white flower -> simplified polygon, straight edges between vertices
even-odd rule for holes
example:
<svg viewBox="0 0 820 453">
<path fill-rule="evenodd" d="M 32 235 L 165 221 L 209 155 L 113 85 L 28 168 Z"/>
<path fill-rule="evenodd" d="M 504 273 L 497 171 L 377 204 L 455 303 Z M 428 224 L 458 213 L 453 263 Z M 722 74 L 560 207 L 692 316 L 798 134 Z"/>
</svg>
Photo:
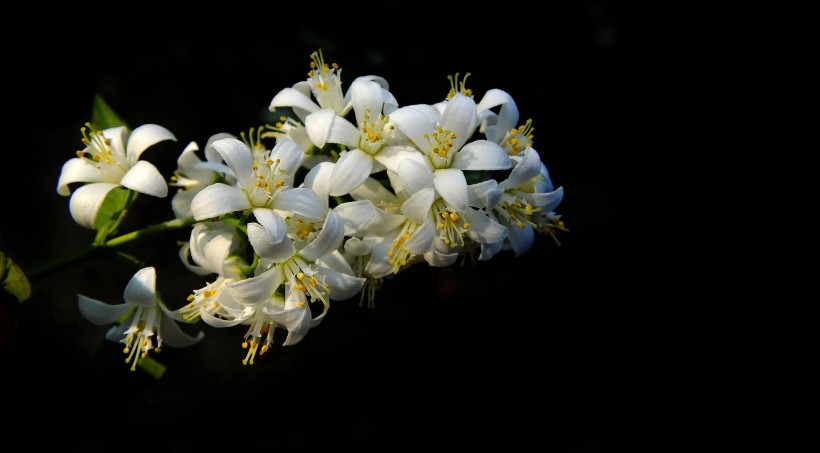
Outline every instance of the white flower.
<svg viewBox="0 0 820 453">
<path fill-rule="evenodd" d="M 343 144 L 349 149 L 341 154 L 333 169 L 330 179 L 330 196 L 345 195 L 362 183 L 370 174 L 386 168 L 395 171 L 399 162 L 418 151 L 408 146 L 400 146 L 404 140 L 396 140 L 395 125 L 390 124 L 389 112 L 395 109 L 396 102 L 392 95 L 377 83 L 369 80 L 357 79 L 350 87 L 350 98 L 358 126 L 352 124 L 333 110 L 325 109 L 309 114 L 305 121 L 307 132 L 314 144 L 320 148 L 328 143 Z"/>
<path fill-rule="evenodd" d="M 293 241 L 287 239 L 277 241 L 281 230 L 288 228 L 285 221 L 274 213 L 257 216 L 258 223 L 254 222 L 248 224 L 248 236 L 260 259 L 254 277 L 227 283 L 224 290 L 243 308 L 234 311 L 233 320 L 226 321 L 225 325 L 240 323 L 256 315 L 256 329 L 248 334 L 252 337 L 259 337 L 263 325 L 274 322 L 288 330 L 288 336 L 283 345 L 295 344 L 303 338 L 309 328 L 317 325 L 330 305 L 330 299 L 339 300 L 350 298 L 360 290 L 364 280 L 354 276 L 351 268 L 336 249 L 342 244 L 344 227 L 341 218 L 331 210 L 318 234 L 309 233 L 310 240 L 298 242 L 303 248 L 296 250 Z M 314 302 L 321 301 L 323 305 L 323 314 L 314 318 L 307 303 L 308 295 Z M 251 363 L 258 343 L 251 342 L 252 349 L 246 359 Z"/>
<path fill-rule="evenodd" d="M 226 283 L 242 279 L 241 266 L 246 263 L 236 255 L 244 243 L 237 229 L 232 225 L 221 222 L 208 222 L 195 225 L 192 230 L 190 240 L 180 248 L 180 257 L 184 265 L 195 274 L 202 276 L 216 274 L 216 279 L 202 288 L 195 290 L 188 297 L 188 304 L 173 313 L 174 319 L 187 322 L 193 322 L 200 318 L 206 322 L 218 315 L 226 319 L 231 313 L 225 309 L 224 305 L 230 306 L 231 302 L 224 302 L 228 292 L 223 291 Z M 189 258 L 195 263 L 191 265 Z"/>
<path fill-rule="evenodd" d="M 534 139 L 533 134 L 532 120 L 528 119 L 525 123 L 516 127 L 519 117 L 519 111 L 512 97 L 507 93 L 498 89 L 491 89 L 485 95 L 477 106 L 477 112 L 483 119 L 481 128 L 489 140 L 497 143 L 505 149 L 510 156 L 516 156 L 524 150 L 531 147 Z M 500 111 L 497 115 L 489 109 L 501 105 Z"/>
<path fill-rule="evenodd" d="M 479 197 L 485 201 L 487 210 L 491 210 L 491 216 L 508 229 L 508 236 L 501 240 L 482 244 L 479 260 L 486 260 L 502 249 L 512 249 L 517 257 L 528 250 L 533 243 L 535 230 L 544 227 L 550 222 L 549 215 L 561 202 L 564 190 L 560 187 L 554 191 L 545 166 L 534 149 L 527 147 L 513 159 L 516 163 L 507 179 L 488 189 L 484 195 Z"/>
<path fill-rule="evenodd" d="M 147 267 L 138 271 L 127 284 L 124 293 L 125 304 L 112 305 L 78 294 L 78 303 L 80 311 L 88 320 L 97 325 L 109 324 L 128 315 L 128 317 L 121 325 L 112 327 L 105 336 L 110 340 L 125 343 L 124 353 L 127 354 L 126 363 L 132 363 L 131 370 L 135 370 L 139 359 L 145 357 L 152 348 L 159 352 L 164 342 L 173 347 L 185 347 L 195 344 L 204 336 L 200 331 L 194 338 L 183 332 L 168 315 L 164 306 L 157 296 L 155 287 L 156 279 L 156 270 L 152 267 Z"/>
<path fill-rule="evenodd" d="M 70 201 L 70 213 L 78 224 L 87 228 L 93 228 L 97 214 L 108 192 L 117 187 L 121 186 L 140 193 L 162 198 L 168 195 L 168 187 L 164 178 L 153 164 L 139 159 L 141 154 L 149 147 L 161 141 L 177 139 L 166 128 L 152 124 L 147 124 L 139 127 L 129 134 L 124 126 L 98 131 L 91 129 L 82 128 L 84 149 L 77 152 L 77 157 L 69 160 L 63 165 L 57 187 L 57 192 L 64 197 L 72 194 L 69 185 L 73 183 L 87 183 L 74 191 Z"/>
<path fill-rule="evenodd" d="M 177 161 L 177 169 L 171 179 L 170 185 L 179 188 L 171 203 L 176 218 L 181 219 L 192 215 L 190 207 L 192 199 L 203 189 L 212 183 L 223 180 L 230 184 L 235 184 L 235 179 L 230 176 L 226 176 L 230 171 L 212 145 L 214 141 L 224 138 L 232 138 L 232 134 L 220 133 L 209 138 L 204 150 L 206 160 L 202 161 L 196 154 L 199 149 L 197 142 L 191 142 L 183 151 Z"/>
<path fill-rule="evenodd" d="M 272 151 L 260 150 L 252 150 L 240 140 L 226 138 L 213 143 L 214 148 L 224 159 L 237 181 L 234 187 L 220 182 L 208 186 L 195 196 L 191 204 L 191 210 L 195 219 L 199 220 L 217 217 L 226 213 L 252 210 L 257 219 L 270 213 L 279 217 L 273 210 L 290 212 L 311 219 L 320 219 L 324 218 L 325 204 L 314 191 L 308 188 L 291 188 L 295 172 L 303 155 L 302 149 L 294 142 L 286 139 L 277 143 Z M 278 230 L 274 243 L 284 240 L 285 230 Z"/>
</svg>

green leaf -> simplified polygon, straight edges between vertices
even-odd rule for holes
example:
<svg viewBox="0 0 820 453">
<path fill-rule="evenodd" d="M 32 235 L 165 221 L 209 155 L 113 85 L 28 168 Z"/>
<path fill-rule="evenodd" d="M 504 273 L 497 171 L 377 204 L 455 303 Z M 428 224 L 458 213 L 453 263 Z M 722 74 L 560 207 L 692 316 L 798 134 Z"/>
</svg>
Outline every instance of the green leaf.
<svg viewBox="0 0 820 453">
<path fill-rule="evenodd" d="M 129 189 L 122 187 L 118 187 L 109 191 L 96 217 L 94 227 L 97 232 L 97 240 L 103 242 L 109 235 L 113 233 L 121 221 L 125 211 L 135 199 L 135 192 Z"/>
<path fill-rule="evenodd" d="M 166 366 L 157 361 L 150 356 L 141 357 L 137 363 L 137 365 L 151 376 L 156 380 L 159 380 L 164 374 L 166 370 Z"/>
<path fill-rule="evenodd" d="M 4 291 L 13 295 L 17 298 L 18 302 L 22 302 L 31 297 L 31 285 L 29 279 L 18 265 L 4 253 L 0 250 L 0 279 L 2 282 Z"/>
<path fill-rule="evenodd" d="M 113 127 L 122 126 L 126 126 L 126 124 L 111 108 L 100 95 L 96 95 L 94 101 L 92 109 L 92 122 L 96 129 L 102 130 Z"/>
</svg>

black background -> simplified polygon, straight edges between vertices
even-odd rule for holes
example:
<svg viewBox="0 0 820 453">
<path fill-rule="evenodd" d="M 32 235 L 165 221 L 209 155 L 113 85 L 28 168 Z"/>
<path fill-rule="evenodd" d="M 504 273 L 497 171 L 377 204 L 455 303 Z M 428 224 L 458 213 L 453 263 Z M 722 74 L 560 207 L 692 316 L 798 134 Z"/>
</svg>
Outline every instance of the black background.
<svg viewBox="0 0 820 453">
<path fill-rule="evenodd" d="M 338 4 L 188 5 L 182 11 L 158 4 L 73 6 L 46 21 L 34 11 L 21 15 L 23 33 L 4 31 L 10 80 L 3 100 L 12 121 L 5 138 L 2 239 L 8 252 L 27 270 L 83 247 L 93 235 L 71 221 L 67 200 L 54 191 L 61 166 L 80 146 L 79 127 L 89 118 L 92 95 L 98 91 L 129 124 L 159 123 L 172 131 L 180 142 L 160 145 L 145 154 L 168 176 L 187 141 L 205 142 L 213 132 L 238 132 L 269 120 L 268 102 L 281 89 L 305 78 L 311 52 L 319 48 L 342 67 L 343 82 L 368 73 L 384 76 L 401 105 L 435 102 L 447 93 L 447 74 L 473 72 L 468 84 L 479 96 L 489 88 L 503 88 L 515 97 L 523 118 L 534 118 L 536 147 L 566 198 L 559 208 L 571 232 L 560 236 L 561 248 L 544 236 L 521 258 L 503 252 L 489 262 L 439 269 L 417 266 L 384 285 L 374 310 L 358 308 L 355 300 L 334 302 L 328 318 L 295 347 L 276 347 L 251 367 L 241 366 L 243 329 L 205 329 L 206 340 L 187 350 L 166 349 L 156 357 L 170 368 L 160 381 L 127 369 L 118 345 L 102 340 L 105 329 L 86 322 L 76 310 L 76 292 L 117 304 L 133 271 L 106 257 L 34 282 L 36 295 L 25 304 L 3 300 L 2 398 L 4 443 L 23 427 L 36 427 L 38 440 L 94 452 L 114 448 L 189 451 L 208 446 L 302 450 L 366 447 L 387 450 L 469 450 L 481 447 L 509 450 L 610 451 L 619 446 L 635 451 L 803 451 L 817 448 L 819 342 L 807 302 L 789 286 L 771 282 L 782 264 L 764 256 L 770 215 L 763 206 L 747 223 L 724 222 L 740 202 L 706 177 L 724 157 L 716 151 L 702 162 L 707 142 L 686 150 L 682 143 L 707 120 L 676 105 L 692 89 L 679 82 L 712 70 L 670 61 L 668 51 L 643 25 L 658 18 L 644 10 L 640 16 L 605 0 L 588 0 L 568 6 L 437 4 L 394 2 Z M 175 241 L 187 238 L 182 233 L 163 236 L 127 250 L 159 269 L 158 286 L 169 306 L 205 283 L 178 264 Z M 133 216 L 159 222 L 171 216 L 168 202 L 140 197 Z M 678 121 L 684 127 L 668 134 L 664 126 Z"/>
</svg>

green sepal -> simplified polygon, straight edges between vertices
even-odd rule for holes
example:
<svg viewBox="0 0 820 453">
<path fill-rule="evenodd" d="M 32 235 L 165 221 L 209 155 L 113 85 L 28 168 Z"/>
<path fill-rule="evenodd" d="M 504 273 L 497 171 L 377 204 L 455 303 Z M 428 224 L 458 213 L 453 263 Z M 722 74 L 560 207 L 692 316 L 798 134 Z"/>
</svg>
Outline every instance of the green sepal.
<svg viewBox="0 0 820 453">
<path fill-rule="evenodd" d="M 92 123 L 96 129 L 101 130 L 121 126 L 127 126 L 125 122 L 116 114 L 100 95 L 96 95 L 92 107 Z"/>
<path fill-rule="evenodd" d="M 4 291 L 11 294 L 17 298 L 18 302 L 23 302 L 30 298 L 32 290 L 29 279 L 19 266 L 9 257 L 4 252 L 0 251 L 0 280 L 2 283 Z"/>
<path fill-rule="evenodd" d="M 159 380 L 164 374 L 167 368 L 167 367 L 156 360 L 150 356 L 138 358 L 137 366 L 147 373 L 156 380 Z"/>
<path fill-rule="evenodd" d="M 95 219 L 94 228 L 97 232 L 95 243 L 104 243 L 107 237 L 113 234 L 124 216 L 127 209 L 136 198 L 136 192 L 124 187 L 116 187 L 108 192 Z"/>
</svg>

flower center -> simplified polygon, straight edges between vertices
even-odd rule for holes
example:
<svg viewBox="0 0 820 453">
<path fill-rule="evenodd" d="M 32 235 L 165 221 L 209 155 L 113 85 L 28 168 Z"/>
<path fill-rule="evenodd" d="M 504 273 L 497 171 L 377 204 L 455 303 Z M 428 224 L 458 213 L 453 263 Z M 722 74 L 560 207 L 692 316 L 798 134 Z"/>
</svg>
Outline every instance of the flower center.
<svg viewBox="0 0 820 453">
<path fill-rule="evenodd" d="M 454 156 L 453 145 L 452 141 L 457 138 L 456 134 L 439 126 L 434 130 L 432 134 L 426 134 L 423 136 L 427 139 L 430 146 L 430 158 L 434 168 L 438 169 L 443 168 L 449 168 Z"/>
<path fill-rule="evenodd" d="M 288 175 L 284 169 L 278 168 L 281 162 L 279 159 L 273 160 L 269 158 L 270 150 L 260 150 L 253 150 L 254 158 L 252 170 L 255 181 L 254 185 L 247 190 L 251 204 L 257 207 L 269 207 L 274 196 L 274 192 L 284 186 Z"/>
<path fill-rule="evenodd" d="M 361 137 L 359 141 L 359 148 L 371 155 L 377 154 L 385 145 L 385 140 L 382 134 L 385 128 L 391 130 L 395 128 L 393 124 L 388 124 L 390 118 L 384 116 L 380 113 L 376 119 L 372 119 L 370 109 L 367 109 L 359 127 L 361 133 Z"/>
<path fill-rule="evenodd" d="M 122 160 L 122 156 L 115 155 L 111 148 L 111 140 L 105 137 L 102 131 L 94 129 L 90 123 L 86 123 L 81 129 L 83 137 L 81 141 L 87 147 L 83 150 L 78 150 L 76 154 L 78 158 L 87 158 L 95 162 L 98 169 L 103 175 L 111 175 L 113 180 L 119 181 L 128 169 L 127 163 Z"/>
<path fill-rule="evenodd" d="M 526 123 L 516 128 L 511 129 L 499 145 L 506 149 L 509 155 L 514 156 L 518 154 L 526 148 L 532 147 L 534 136 L 532 133 L 534 129 L 532 125 L 532 119 L 528 119 Z"/>
<path fill-rule="evenodd" d="M 242 360 L 243 365 L 253 365 L 258 351 L 260 357 L 272 346 L 275 327 L 273 323 L 264 319 L 264 315 L 260 306 L 257 310 L 257 314 L 245 336 L 242 345 L 242 349 L 248 349 L 245 359 Z M 262 335 L 266 336 L 264 344 L 262 342 Z"/>
<path fill-rule="evenodd" d="M 138 307 L 131 325 L 124 333 L 125 338 L 120 341 L 125 344 L 123 351 L 127 356 L 125 363 L 132 363 L 131 370 L 135 372 L 139 358 L 145 358 L 150 350 L 153 349 L 160 353 L 162 342 L 161 338 L 157 335 L 157 344 L 155 348 L 151 338 L 156 332 L 154 326 L 157 320 L 158 313 L 154 307 L 147 309 L 147 310 L 142 307 Z"/>
<path fill-rule="evenodd" d="M 331 292 L 331 288 L 325 281 L 324 277 L 318 274 L 315 265 L 311 265 L 307 263 L 302 259 L 295 257 L 283 262 L 283 267 L 286 277 L 286 281 L 291 282 L 293 290 L 300 291 L 311 297 L 312 301 L 320 300 L 325 306 L 329 306 L 329 302 L 328 298 Z"/>
<path fill-rule="evenodd" d="M 471 89 L 467 89 L 465 85 L 467 79 L 472 73 L 466 73 L 461 81 L 459 81 L 459 73 L 457 73 L 453 76 L 448 75 L 447 77 L 450 82 L 450 89 L 447 95 L 448 100 L 453 98 L 456 93 L 460 93 L 468 97 L 472 97 L 473 93 Z"/>
<path fill-rule="evenodd" d="M 536 212 L 540 211 L 540 207 L 534 207 L 526 201 L 512 195 L 507 194 L 501 201 L 498 207 L 495 208 L 496 212 L 502 217 L 506 219 L 510 225 L 514 225 L 520 228 L 524 228 L 528 224 L 535 229 L 539 227 L 532 219 L 532 215 Z"/>
<path fill-rule="evenodd" d="M 333 63 L 329 66 L 324 60 L 321 49 L 311 54 L 310 70 L 308 74 L 311 91 L 320 106 L 325 109 L 332 109 L 338 113 L 341 114 L 345 106 L 344 98 L 342 93 L 340 76 L 341 70 L 337 64 Z"/>
<path fill-rule="evenodd" d="M 399 234 L 391 244 L 391 249 L 387 251 L 388 261 L 393 267 L 393 273 L 397 274 L 402 266 L 412 263 L 414 256 L 405 247 L 406 242 L 408 241 L 419 226 L 419 225 L 409 220 L 405 222 L 403 227 Z"/>
<path fill-rule="evenodd" d="M 189 322 L 195 322 L 201 318 L 201 311 L 203 310 L 213 315 L 220 307 L 218 300 L 218 295 L 224 280 L 220 277 L 218 280 L 205 286 L 204 288 L 195 290 L 187 297 L 188 304 L 181 308 L 179 311 L 182 317 Z"/>
<path fill-rule="evenodd" d="M 451 246 L 463 246 L 465 242 L 463 236 L 470 227 L 470 223 L 463 222 L 459 214 L 448 209 L 443 199 L 439 199 L 434 203 L 432 207 L 434 218 L 438 220 L 437 228 L 440 236 L 446 245 Z"/>
</svg>

